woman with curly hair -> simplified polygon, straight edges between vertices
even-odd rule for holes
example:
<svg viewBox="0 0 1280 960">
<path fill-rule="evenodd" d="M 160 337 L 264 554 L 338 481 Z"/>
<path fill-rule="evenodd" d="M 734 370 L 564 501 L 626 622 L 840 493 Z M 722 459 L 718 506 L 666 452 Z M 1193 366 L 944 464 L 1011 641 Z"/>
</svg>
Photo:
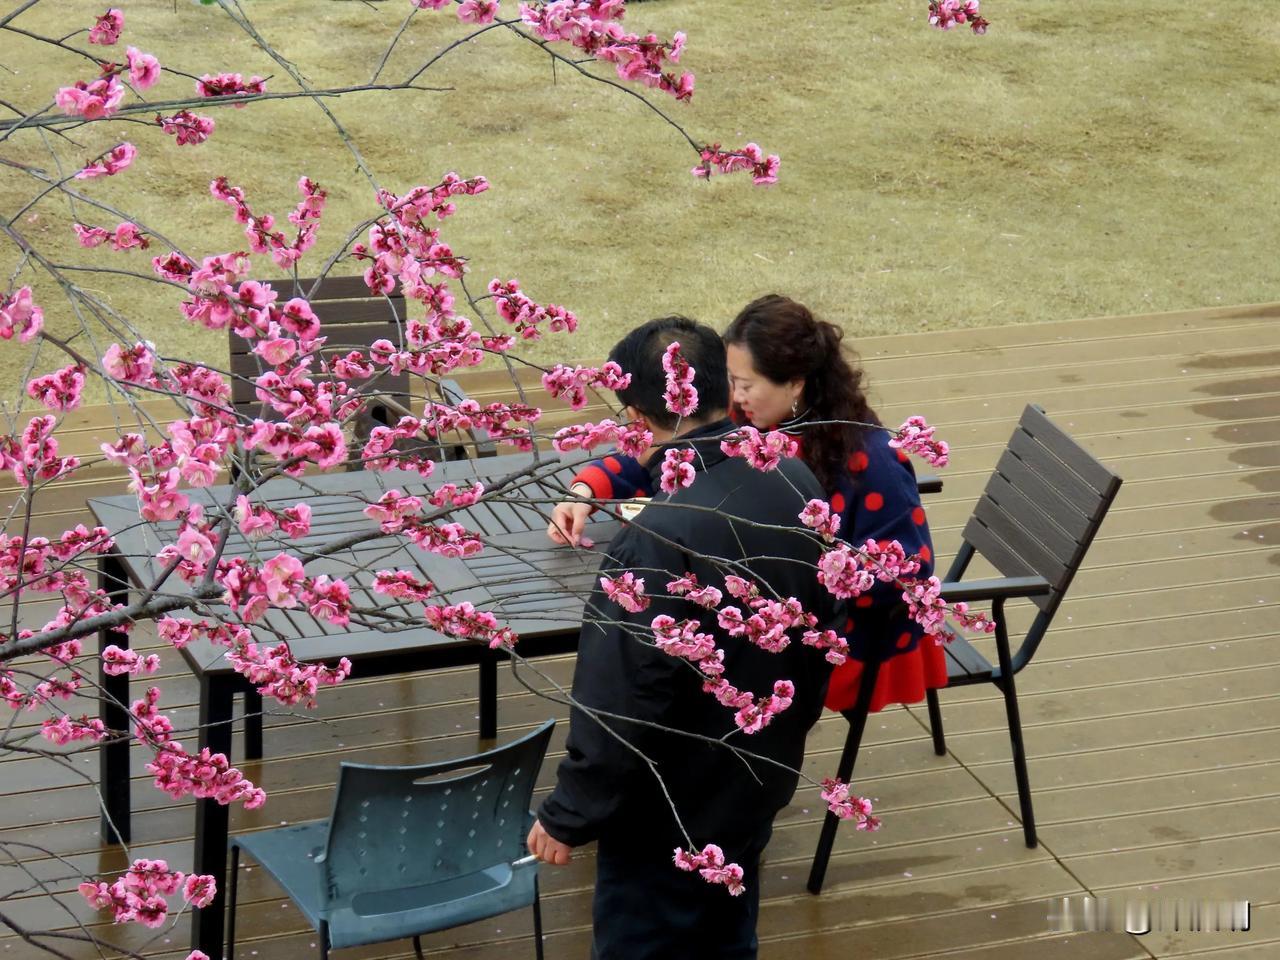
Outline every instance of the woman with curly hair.
<svg viewBox="0 0 1280 960">
<path fill-rule="evenodd" d="M 778 429 L 793 434 L 800 443 L 800 455 L 827 492 L 832 511 L 840 516 L 839 536 L 855 547 L 870 541 L 898 540 L 908 555 L 919 555 L 922 579 L 933 572 L 933 548 L 912 465 L 906 455 L 888 446 L 890 433 L 882 428 L 863 391 L 863 372 L 843 343 L 843 331 L 789 298 L 774 294 L 759 298 L 745 306 L 722 335 L 727 347 L 733 419 L 763 429 Z M 870 709 L 923 700 L 928 689 L 945 686 L 947 678 L 944 651 L 910 619 L 899 586 L 881 582 L 854 601 L 846 628 L 850 657 L 832 676 L 825 705 L 834 710 L 850 710 L 856 698 L 863 664 L 872 655 L 881 662 Z M 586 498 L 601 500 L 648 496 L 649 473 L 637 460 L 617 454 L 590 463 L 575 477 L 572 489 L 579 499 L 556 505 L 548 533 L 558 543 L 576 543 L 592 507 Z"/>
</svg>

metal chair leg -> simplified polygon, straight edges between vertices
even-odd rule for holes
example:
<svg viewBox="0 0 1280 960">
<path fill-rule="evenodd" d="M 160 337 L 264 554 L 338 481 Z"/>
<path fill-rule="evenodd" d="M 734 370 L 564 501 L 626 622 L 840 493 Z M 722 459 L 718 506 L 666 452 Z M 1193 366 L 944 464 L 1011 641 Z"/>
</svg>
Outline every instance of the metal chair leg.
<svg viewBox="0 0 1280 960">
<path fill-rule="evenodd" d="M 327 921 L 323 920 L 319 921 L 318 935 L 320 955 L 321 960 L 328 960 L 329 954 L 329 931 Z"/>
<path fill-rule="evenodd" d="M 859 686 L 859 692 L 853 708 L 844 714 L 849 723 L 849 728 L 836 775 L 841 780 L 848 782 L 852 775 L 862 737 L 865 729 L 879 668 L 879 662 L 874 660 L 864 664 Z M 821 892 L 840 819 L 828 810 L 825 817 L 806 889 L 815 895 Z"/>
<path fill-rule="evenodd" d="M 1026 846 L 1032 848 L 1037 847 L 1037 838 L 1026 757 L 1015 687 L 1013 676 L 1011 675 L 1002 680 L 1000 686 L 1004 695 L 1013 755 L 1013 760 Z"/>
<path fill-rule="evenodd" d="M 1005 618 L 1003 613 L 1004 599 L 997 599 L 993 602 L 991 615 L 996 625 L 996 644 L 999 666 L 999 672 L 993 680 L 1004 696 L 1011 740 L 1014 767 L 1026 845 L 1030 848 L 1036 847 L 1037 841 L 1026 757 L 1016 693 L 1016 687 Z"/>
<path fill-rule="evenodd" d="M 231 849 L 231 859 L 228 898 L 228 914 L 226 960 L 234 960 L 235 950 L 235 934 L 238 882 L 238 872 L 240 848 L 234 844 Z"/>
<path fill-rule="evenodd" d="M 535 895 L 533 905 L 534 932 L 536 960 L 544 960 L 543 935 L 542 921 L 540 903 L 540 895 L 537 877 L 535 875 L 534 890 Z"/>
<path fill-rule="evenodd" d="M 415 955 L 418 960 L 425 960 L 425 959 L 421 944 L 420 936 L 416 935 L 412 939 Z"/>
<path fill-rule="evenodd" d="M 935 754 L 941 756 L 946 754 L 945 736 L 939 700 L 936 690 L 931 688 L 926 693 L 929 719 Z"/>
</svg>

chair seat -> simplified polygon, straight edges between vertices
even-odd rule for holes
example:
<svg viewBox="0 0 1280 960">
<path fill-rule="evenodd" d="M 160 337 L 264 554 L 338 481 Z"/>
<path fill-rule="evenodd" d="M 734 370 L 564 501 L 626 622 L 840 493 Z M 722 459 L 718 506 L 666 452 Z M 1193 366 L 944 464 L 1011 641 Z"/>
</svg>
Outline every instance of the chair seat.
<svg viewBox="0 0 1280 960">
<path fill-rule="evenodd" d="M 321 820 L 232 837 L 231 845 L 240 847 L 265 869 L 297 904 L 313 927 L 318 928 L 321 910 L 320 886 L 321 882 L 321 870 L 315 860 L 323 851 L 329 828 L 329 820 Z"/>
<path fill-rule="evenodd" d="M 514 868 L 503 862 L 477 872 L 434 884 L 395 888 L 382 893 L 371 892 L 355 897 L 350 908 L 335 908 L 327 917 L 331 946 L 337 948 L 373 943 L 428 933 L 488 918 L 531 905 L 535 897 L 536 865 L 529 864 Z"/>
<path fill-rule="evenodd" d="M 315 859 L 323 853 L 330 821 L 322 820 L 233 837 L 231 842 L 253 857 L 298 905 L 306 919 L 318 930 L 322 919 L 328 923 L 330 946 L 336 949 L 413 936 L 484 919 L 530 904 L 535 896 L 536 866 L 531 863 L 517 867 L 502 863 L 438 883 L 373 890 L 355 897 L 351 907 L 331 911 L 326 915 L 322 907 L 321 886 L 323 879 L 321 866 Z"/>
<path fill-rule="evenodd" d="M 943 646 L 946 656 L 948 676 L 948 686 L 963 686 L 969 684 L 991 682 L 996 669 L 981 653 L 962 637 L 954 634 Z"/>
</svg>

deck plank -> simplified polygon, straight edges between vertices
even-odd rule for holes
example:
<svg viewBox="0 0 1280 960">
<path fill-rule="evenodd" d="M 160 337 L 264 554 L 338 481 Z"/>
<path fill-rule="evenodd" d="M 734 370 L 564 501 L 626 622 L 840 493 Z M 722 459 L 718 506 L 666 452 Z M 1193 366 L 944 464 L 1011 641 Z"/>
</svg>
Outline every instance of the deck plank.
<svg viewBox="0 0 1280 960">
<path fill-rule="evenodd" d="M 1280 555 L 1280 303 L 858 340 L 879 412 L 887 424 L 923 412 L 955 448 L 942 493 L 925 501 L 939 554 L 944 563 L 1024 404 L 1034 402 L 1127 481 L 1036 660 L 1018 679 L 1042 846 L 1028 851 L 1021 842 L 1003 707 L 992 689 L 970 688 L 942 693 L 950 753 L 933 756 L 922 706 L 890 708 L 872 717 L 858 767 L 858 786 L 876 799 L 886 827 L 876 836 L 840 831 L 826 894 L 812 899 L 802 886 L 822 810 L 805 791 L 780 815 L 762 879 L 761 956 L 981 960 L 1170 957 L 1270 958 L 1280 949 L 1275 922 L 1280 915 L 1280 774 L 1272 761 L 1280 747 L 1280 656 L 1273 643 Z M 267 720 L 267 759 L 244 768 L 273 795 L 262 812 L 232 811 L 233 829 L 255 829 L 326 814 L 339 758 L 407 763 L 466 752 L 477 747 L 474 670 L 353 683 L 324 697 L 314 719 L 277 715 Z M 111 871 L 123 865 L 122 852 L 98 845 L 93 788 L 48 762 L 0 757 L 0 840 L 41 843 L 79 869 Z M 1047 924 L 1047 898 L 1084 893 L 1245 898 L 1255 902 L 1253 931 L 1231 935 L 1052 934 Z M 314 938 L 259 870 L 244 875 L 244 955 L 300 960 L 314 955 Z M 177 866 L 190 859 L 191 803 L 171 803 L 150 788 L 141 750 L 134 750 L 137 856 L 164 856 Z M 593 857 L 588 849 L 568 871 L 545 871 L 549 956 L 586 952 Z M 529 919 L 515 914 L 431 938 L 432 956 L 486 960 L 529 955 Z M 88 518 L 83 499 L 123 490 L 120 473 L 96 465 L 79 479 L 54 485 L 36 500 L 33 530 L 49 536 Z M 67 451 L 91 456 L 127 409 L 83 408 L 67 416 Z M 557 709 L 524 693 L 501 673 L 501 737 L 515 736 Z M 831 772 L 843 738 L 844 720 L 827 716 L 812 735 L 804 772 L 818 778 Z M 162 686 L 177 719 L 192 721 L 197 691 L 170 656 Z M 480 402 L 511 398 L 503 375 L 463 373 L 459 381 Z M 48 898 L 29 896 L 6 904 L 16 917 L 54 924 L 67 922 Z M 147 943 L 146 931 L 110 929 L 72 893 L 64 899 L 94 929 L 127 946 Z M 169 938 L 150 941 L 148 956 L 186 960 L 184 923 Z M 384 960 L 411 955 L 403 942 L 344 952 L 342 960 Z M 68 868 L 42 855 L 29 868 L 66 891 Z M 562 724 L 539 782 L 547 790 L 564 743 Z M 572 657 L 543 664 L 560 683 L 572 678 Z M 21 619 L 37 626 L 52 614 L 48 604 L 30 604 Z M 172 416 L 172 404 L 145 406 L 161 424 Z M 0 507 L 16 499 L 11 482 L 0 478 Z M 555 407 L 546 422 L 560 426 L 576 415 Z M 19 879 L 11 866 L 0 868 L 0 891 Z M 158 643 L 144 625 L 134 639 L 141 649 Z M 13 937 L 0 937 L 0 951 L 23 956 Z"/>
</svg>

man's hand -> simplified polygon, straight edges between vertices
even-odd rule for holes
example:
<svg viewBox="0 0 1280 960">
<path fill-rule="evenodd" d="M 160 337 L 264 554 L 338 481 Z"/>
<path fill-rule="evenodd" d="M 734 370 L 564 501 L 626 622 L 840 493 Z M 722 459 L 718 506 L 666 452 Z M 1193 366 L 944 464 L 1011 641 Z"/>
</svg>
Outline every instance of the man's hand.
<svg viewBox="0 0 1280 960">
<path fill-rule="evenodd" d="M 552 511 L 552 517 L 547 533 L 552 542 L 561 545 L 579 546 L 586 522 L 593 508 L 591 504 L 582 498 L 591 494 L 591 489 L 584 484 L 575 484 L 573 491 L 579 498 L 557 504 Z"/>
<path fill-rule="evenodd" d="M 557 840 L 547 833 L 539 821 L 535 820 L 526 840 L 528 851 L 541 861 L 550 865 L 561 866 L 568 865 L 572 857 L 573 848 Z"/>
</svg>

